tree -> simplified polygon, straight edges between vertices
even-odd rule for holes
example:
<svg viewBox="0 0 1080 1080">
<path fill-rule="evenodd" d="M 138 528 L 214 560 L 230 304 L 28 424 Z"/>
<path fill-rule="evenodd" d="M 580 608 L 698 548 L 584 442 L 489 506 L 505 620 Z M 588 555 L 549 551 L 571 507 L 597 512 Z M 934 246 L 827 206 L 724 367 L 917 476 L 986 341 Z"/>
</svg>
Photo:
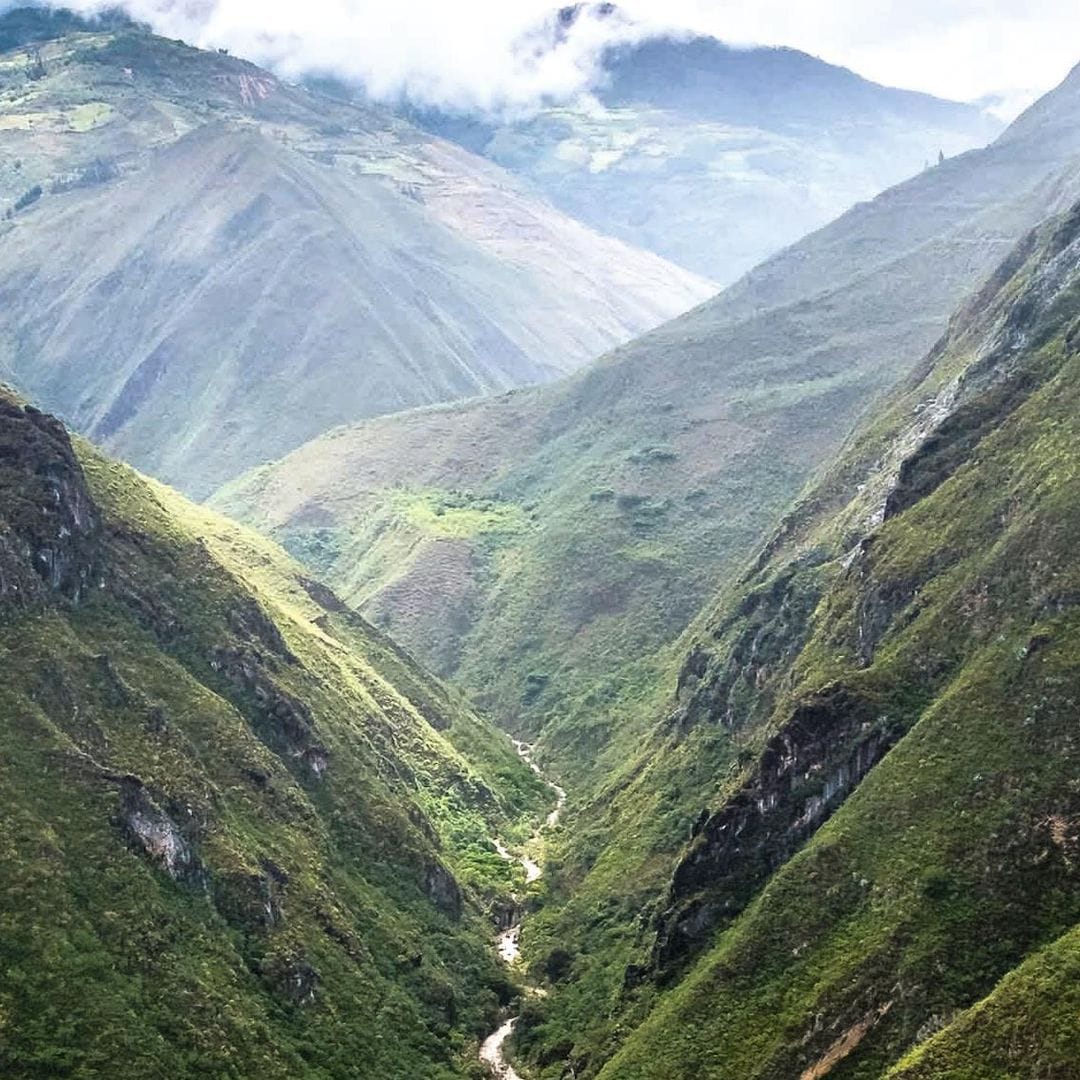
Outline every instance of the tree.
<svg viewBox="0 0 1080 1080">
<path fill-rule="evenodd" d="M 28 78 L 35 81 L 45 77 L 46 70 L 40 49 L 37 45 L 29 47 L 27 54 L 27 74 Z"/>
</svg>

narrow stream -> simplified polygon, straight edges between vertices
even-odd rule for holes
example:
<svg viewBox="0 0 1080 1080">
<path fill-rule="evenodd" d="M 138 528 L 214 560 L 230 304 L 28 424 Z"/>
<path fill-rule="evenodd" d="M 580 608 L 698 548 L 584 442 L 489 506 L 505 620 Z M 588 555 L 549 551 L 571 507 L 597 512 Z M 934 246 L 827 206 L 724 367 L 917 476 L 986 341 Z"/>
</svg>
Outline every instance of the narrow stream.
<svg viewBox="0 0 1080 1080">
<path fill-rule="evenodd" d="M 504 1045 L 512 1034 L 518 1019 L 515 1015 L 507 1020 L 482 1043 L 479 1056 L 481 1061 L 488 1065 L 498 1080 L 523 1080 L 506 1060 L 504 1054 Z M 511 740 L 518 754 L 547 785 L 556 795 L 556 806 L 547 817 L 541 831 L 558 825 L 567 797 L 564 789 L 544 777 L 540 768 L 532 759 L 532 746 L 520 740 Z M 520 914 L 512 924 L 498 935 L 497 948 L 501 959 L 509 966 L 515 965 L 520 957 L 520 941 L 521 918 Z M 543 871 L 541 865 L 526 855 L 516 856 L 497 839 L 493 842 L 498 855 L 508 861 L 517 861 L 524 867 L 527 885 L 540 879 Z"/>
</svg>

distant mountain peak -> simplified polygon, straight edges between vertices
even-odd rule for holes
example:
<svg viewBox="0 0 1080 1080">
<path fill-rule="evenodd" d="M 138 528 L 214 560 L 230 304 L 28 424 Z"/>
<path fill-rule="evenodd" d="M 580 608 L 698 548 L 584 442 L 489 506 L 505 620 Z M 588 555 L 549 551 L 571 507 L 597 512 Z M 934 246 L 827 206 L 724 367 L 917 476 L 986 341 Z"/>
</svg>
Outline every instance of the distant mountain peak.
<svg viewBox="0 0 1080 1080">
<path fill-rule="evenodd" d="M 617 44 L 629 33 L 633 33 L 635 24 L 616 4 L 608 2 L 591 2 L 568 5 L 551 11 L 533 26 L 518 43 L 518 48 L 542 56 L 558 50 L 575 48 L 577 37 L 587 23 L 603 24 L 606 32 L 609 27 L 612 38 L 611 44 Z M 584 51 L 588 56 L 595 47 L 595 42 L 589 42 Z M 598 59 L 602 59 L 605 50 L 601 49 Z"/>
</svg>

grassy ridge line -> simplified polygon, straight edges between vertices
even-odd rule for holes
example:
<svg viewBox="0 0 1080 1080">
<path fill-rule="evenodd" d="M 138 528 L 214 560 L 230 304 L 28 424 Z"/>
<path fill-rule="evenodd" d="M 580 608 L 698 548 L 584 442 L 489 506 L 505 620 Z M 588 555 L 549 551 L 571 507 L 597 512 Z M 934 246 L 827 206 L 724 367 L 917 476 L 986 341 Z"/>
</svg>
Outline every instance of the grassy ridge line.
<svg viewBox="0 0 1080 1080">
<path fill-rule="evenodd" d="M 778 872 L 717 943 L 676 989 L 609 996 L 608 1016 L 577 1047 L 602 1054 L 644 1011 L 649 1017 L 600 1075 L 686 1077 L 877 1076 L 911 1046 L 978 999 L 1028 954 L 1074 925 L 1075 740 L 1070 718 L 1080 680 L 1075 661 L 1077 567 L 1067 538 L 1076 530 L 1076 323 L 1075 212 L 1042 232 L 1002 277 L 977 326 L 960 319 L 955 347 L 938 355 L 924 390 L 949 386 L 961 368 L 970 382 L 895 482 L 890 518 L 847 560 L 829 560 L 850 530 L 835 529 L 828 513 L 800 544 L 764 563 L 731 606 L 706 663 L 690 660 L 684 709 L 670 735 L 647 750 L 646 786 L 681 785 L 713 806 L 707 787 L 678 765 L 717 746 L 698 766 L 723 801 L 754 780 L 759 750 L 798 703 L 837 686 L 867 705 L 876 721 L 846 745 L 848 753 L 884 729 L 900 740 L 807 846 Z M 579 961 L 582 978 L 557 992 L 537 1018 L 536 1054 L 565 1037 L 568 1018 L 586 1010 L 577 999 L 615 990 L 589 973 L 605 956 L 602 944 L 595 961 Z M 832 762 L 781 789 L 792 821 L 808 812 L 835 781 Z M 1034 1062 L 1048 1075 L 1068 1075 L 1068 1032 L 1053 1027 L 1054 1010 L 1040 1027 Z M 1008 1044 L 1008 1022 L 999 1010 L 1001 1028 L 982 1033 L 1010 1062 L 1023 1060 Z M 605 852 L 600 863 L 634 858 L 633 835 Z M 853 485 L 852 520 L 864 520 L 873 500 Z M 734 689 L 740 679 L 767 688 L 763 701 Z M 983 333 L 983 349 L 967 347 L 976 331 Z M 688 905 L 698 899 L 675 894 L 667 902 Z M 798 625 L 809 618 L 809 638 L 801 638 Z M 683 756 L 665 769 L 664 754 Z M 596 1058 L 578 1073 L 591 1076 Z"/>
<path fill-rule="evenodd" d="M 477 1038 L 488 1031 L 511 988 L 492 954 L 487 906 L 502 900 L 516 882 L 491 847 L 491 835 L 525 835 L 550 798 L 508 743 L 297 568 L 278 548 L 79 444 L 77 463 L 58 428 L 5 396 L 0 435 L 4 442 L 0 539 L 0 648 L 5 668 L 0 719 L 8 752 L 0 766 L 0 797 L 8 824 L 0 848 L 3 875 L 0 1008 L 0 1063 L 6 1076 L 270 1075 L 470 1077 Z M 73 510 L 77 536 L 34 524 L 54 506 Z M 65 593 L 35 586 L 37 552 L 55 566 Z"/>
<path fill-rule="evenodd" d="M 1080 928 L 1075 928 L 1027 960 L 1003 979 L 985 999 L 954 1017 L 943 1018 L 944 1028 L 912 1052 L 887 1074 L 889 1080 L 954 1080 L 1022 1074 L 1042 1068 L 1042 1075 L 1066 1077 L 1080 1057 L 1080 1044 L 1075 1023 L 1080 982 Z"/>
</svg>

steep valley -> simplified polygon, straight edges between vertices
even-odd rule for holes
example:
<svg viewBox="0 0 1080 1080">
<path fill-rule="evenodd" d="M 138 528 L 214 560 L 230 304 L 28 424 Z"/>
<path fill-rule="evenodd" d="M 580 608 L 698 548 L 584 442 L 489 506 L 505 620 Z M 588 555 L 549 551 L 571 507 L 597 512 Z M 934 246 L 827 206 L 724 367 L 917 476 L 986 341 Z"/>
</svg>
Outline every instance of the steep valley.
<svg viewBox="0 0 1080 1080">
<path fill-rule="evenodd" d="M 544 869 L 529 851 L 541 857 L 539 846 L 545 846 L 546 835 L 558 826 L 565 807 L 567 792 L 553 781 L 545 780 L 546 784 L 556 797 L 556 804 L 543 823 L 542 830 L 538 830 L 528 841 L 523 852 L 515 855 L 497 840 L 496 847 L 500 857 L 509 862 L 519 864 L 524 872 L 524 883 L 527 888 L 540 881 Z M 506 1047 L 516 1028 L 520 1017 L 516 1014 L 505 1020 L 480 1046 L 479 1059 L 490 1067 L 498 1080 L 521 1080 L 520 1076 L 507 1060 Z M 527 912 L 527 900 L 515 893 L 512 907 L 501 922 L 508 924 L 500 930 L 497 940 L 499 957 L 513 970 L 521 961 L 520 938 L 522 925 Z M 519 755 L 537 776 L 543 777 L 542 769 L 532 760 L 532 747 L 515 740 L 515 747 Z M 547 992 L 539 985 L 526 985 L 525 996 L 542 996 Z"/>
<path fill-rule="evenodd" d="M 1078 195 L 1080 70 L 1076 72 L 986 149 L 955 158 L 857 208 L 761 266 L 715 299 L 558 383 L 459 405 L 411 412 L 333 431 L 221 490 L 213 504 L 274 536 L 423 661 L 464 688 L 507 729 L 538 741 L 545 754 L 582 787 L 605 775 L 641 735 L 638 721 L 655 707 L 656 688 L 676 653 L 664 655 L 722 581 L 739 570 L 760 540 L 878 397 L 913 368 L 944 329 L 952 312 L 1034 224 Z"/>
<path fill-rule="evenodd" d="M 551 995 L 528 1004 L 516 1041 L 543 1076 L 632 1078 L 1071 1077 L 1080 1051 L 1066 1003 L 1075 1000 L 1077 900 L 1076 717 L 1078 681 L 1076 637 L 1077 369 L 1080 357 L 1080 205 L 1030 236 L 959 316 L 919 370 L 888 399 L 787 517 L 748 572 L 727 587 L 691 629 L 677 686 L 637 752 L 582 811 L 542 912 L 527 927 L 524 947 L 538 972 L 565 956 Z"/>
<path fill-rule="evenodd" d="M 539 735 L 539 753 L 575 791 L 570 820 L 522 924 L 521 950 L 547 994 L 528 998 L 507 1041 L 517 1072 L 534 1080 L 690 1080 L 1068 1077 L 1080 1052 L 1062 995 L 1075 968 L 1076 887 L 1074 554 L 1080 257 L 1075 73 L 992 145 L 888 192 L 761 267 L 716 300 L 560 384 L 460 406 L 416 412 L 334 432 L 219 494 L 218 503 L 279 537 L 388 629 L 469 690 L 512 731 Z"/>
<path fill-rule="evenodd" d="M 37 6 L 0 19 L 0 300 L 0 572 L 0 1077 L 29 1080 L 1068 1080 L 1080 1077 L 1080 65 L 987 146 L 942 159 L 754 266 L 721 292 L 676 261 L 724 279 L 757 257 L 736 241 L 706 264 L 708 220 L 743 204 L 725 180 L 675 214 L 685 161 L 655 153 L 647 110 L 665 112 L 675 143 L 710 125 L 741 130 L 752 192 L 781 170 L 794 185 L 753 207 L 782 234 L 797 227 L 778 210 L 849 154 L 876 177 L 924 138 L 979 141 L 980 110 L 880 86 L 791 49 L 735 49 L 688 34 L 609 51 L 588 119 L 550 104 L 504 123 L 359 105 L 327 80 L 296 84 L 232 56 L 155 35 L 116 9 L 94 19 Z M 558 34 L 623 16 L 613 4 L 554 11 L 541 26 Z M 649 199 L 673 229 L 634 218 Z M 846 205 L 862 174 L 828 191 Z M 631 148 L 611 134 L 622 123 L 642 136 Z"/>
</svg>

